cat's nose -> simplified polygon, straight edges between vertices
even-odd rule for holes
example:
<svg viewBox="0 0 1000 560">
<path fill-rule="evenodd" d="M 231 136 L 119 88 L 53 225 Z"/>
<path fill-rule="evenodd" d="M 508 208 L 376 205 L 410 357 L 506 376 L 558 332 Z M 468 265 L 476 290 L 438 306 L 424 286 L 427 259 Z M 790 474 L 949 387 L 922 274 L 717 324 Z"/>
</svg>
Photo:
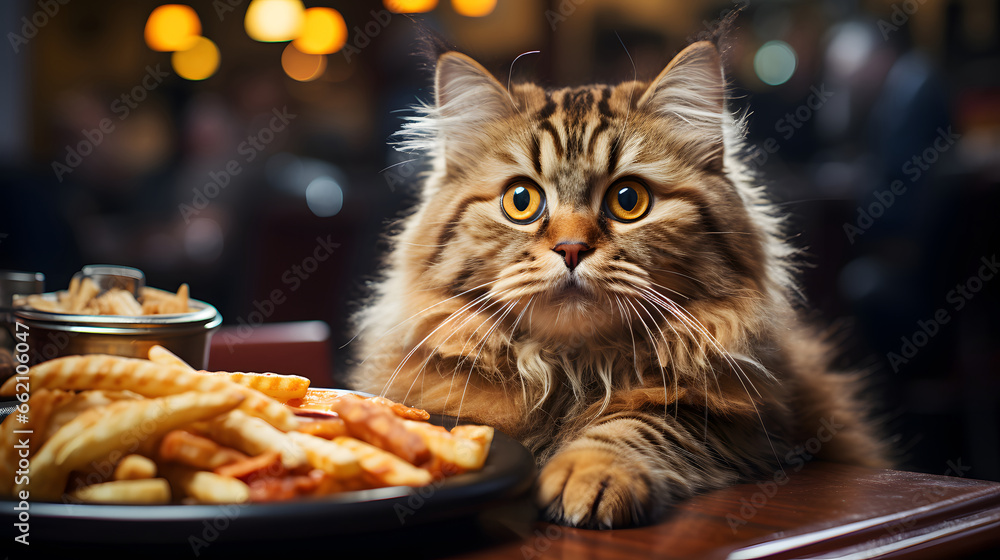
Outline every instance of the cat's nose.
<svg viewBox="0 0 1000 560">
<path fill-rule="evenodd" d="M 583 255 L 592 250 L 589 244 L 573 241 L 561 242 L 555 245 L 551 250 L 562 255 L 567 266 L 571 271 L 575 269 Z"/>
</svg>

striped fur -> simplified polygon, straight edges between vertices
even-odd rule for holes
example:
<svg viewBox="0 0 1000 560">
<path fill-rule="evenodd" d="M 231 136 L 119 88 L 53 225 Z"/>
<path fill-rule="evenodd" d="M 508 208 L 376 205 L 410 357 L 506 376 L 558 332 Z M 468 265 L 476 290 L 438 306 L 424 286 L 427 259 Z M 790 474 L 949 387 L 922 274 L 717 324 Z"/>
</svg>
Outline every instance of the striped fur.
<svg viewBox="0 0 1000 560">
<path fill-rule="evenodd" d="M 533 451 L 541 468 L 536 497 L 550 518 L 570 525 L 606 527 L 642 522 L 692 493 L 772 473 L 802 443 L 830 423 L 842 427 L 820 449 L 823 458 L 872 465 L 885 465 L 884 454 L 853 395 L 853 377 L 828 372 L 825 346 L 796 318 L 793 251 L 781 232 L 781 219 L 741 160 L 741 127 L 725 109 L 722 64 L 712 43 L 697 43 L 684 50 L 652 81 L 546 90 L 530 83 L 505 88 L 472 59 L 451 51 L 438 58 L 435 104 L 424 107 L 404 126 L 402 148 L 429 154 L 434 164 L 422 183 L 419 204 L 402 224 L 370 302 L 357 315 L 357 365 L 349 378 L 352 386 L 437 412 L 491 424 L 521 440 Z M 611 219 L 602 205 L 607 189 L 625 177 L 643 182 L 653 197 L 647 216 L 629 224 Z M 530 180 L 546 194 L 546 208 L 540 219 L 525 225 L 506 219 L 500 205 L 503 192 L 515 180 Z M 574 270 L 554 248 L 569 241 L 589 247 Z"/>
</svg>

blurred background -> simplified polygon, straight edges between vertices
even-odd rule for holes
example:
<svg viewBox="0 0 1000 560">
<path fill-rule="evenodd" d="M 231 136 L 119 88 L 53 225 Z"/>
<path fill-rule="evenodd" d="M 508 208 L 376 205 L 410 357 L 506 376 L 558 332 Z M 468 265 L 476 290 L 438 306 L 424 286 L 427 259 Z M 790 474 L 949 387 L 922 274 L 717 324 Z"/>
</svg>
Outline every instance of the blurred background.
<svg viewBox="0 0 1000 560">
<path fill-rule="evenodd" d="M 1000 263 L 1000 227 L 1000 2 L 989 0 L 735 0 L 391 0 L 379 1 L 217 0 L 170 6 L 158 1 L 19 0 L 0 3 L 0 27 L 7 40 L 0 55 L 0 268 L 44 272 L 47 290 L 63 289 L 85 263 L 115 263 L 143 269 L 150 285 L 172 290 L 186 281 L 193 297 L 215 304 L 229 327 L 317 319 L 330 325 L 335 384 L 349 357 L 347 317 L 378 265 L 380 237 L 408 204 L 421 163 L 391 149 L 392 135 L 415 102 L 431 98 L 429 67 L 415 52 L 420 27 L 432 28 L 504 79 L 536 81 L 549 86 L 652 78 L 686 43 L 714 28 L 729 9 L 742 8 L 726 41 L 725 60 L 733 94 L 732 108 L 749 116 L 748 156 L 791 217 L 789 230 L 809 261 L 801 279 L 819 325 L 829 325 L 844 351 L 842 364 L 871 371 L 871 398 L 904 454 L 904 469 L 1000 481 Z"/>
</svg>

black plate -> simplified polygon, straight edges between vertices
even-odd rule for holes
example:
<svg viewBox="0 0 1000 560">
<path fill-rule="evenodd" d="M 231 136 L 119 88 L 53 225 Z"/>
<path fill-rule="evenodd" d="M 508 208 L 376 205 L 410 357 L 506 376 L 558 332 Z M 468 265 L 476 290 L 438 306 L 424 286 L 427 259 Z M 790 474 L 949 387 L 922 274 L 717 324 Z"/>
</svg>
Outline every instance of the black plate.
<svg viewBox="0 0 1000 560">
<path fill-rule="evenodd" d="M 286 502 L 224 505 L 102 505 L 29 502 L 30 542 L 87 543 L 207 544 L 287 540 L 396 529 L 468 515 L 521 495 L 531 484 L 535 470 L 532 455 L 519 443 L 497 430 L 483 469 L 451 477 L 422 488 L 394 487 L 344 493 Z M 18 520 L 17 502 L 0 501 L 0 523 L 5 529 L 7 542 L 18 534 L 13 526 Z M 432 415 L 431 422 L 449 429 L 457 424 L 454 418 Z"/>
</svg>

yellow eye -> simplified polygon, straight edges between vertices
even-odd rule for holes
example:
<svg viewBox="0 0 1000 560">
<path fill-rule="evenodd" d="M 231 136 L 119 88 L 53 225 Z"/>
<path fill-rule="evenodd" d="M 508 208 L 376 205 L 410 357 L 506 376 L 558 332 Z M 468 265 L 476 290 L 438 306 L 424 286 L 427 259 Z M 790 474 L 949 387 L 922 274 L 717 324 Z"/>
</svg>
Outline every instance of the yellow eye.
<svg viewBox="0 0 1000 560">
<path fill-rule="evenodd" d="M 633 222 L 643 217 L 649 208 L 651 200 L 648 190 L 643 184 L 635 180 L 625 179 L 611 186 L 605 195 L 604 201 L 606 210 L 611 217 L 621 222 Z"/>
<path fill-rule="evenodd" d="M 507 188 L 502 197 L 501 206 L 507 218 L 516 223 L 523 224 L 531 223 L 541 216 L 545 202 L 543 193 L 539 187 L 527 181 L 518 181 Z"/>
</svg>

